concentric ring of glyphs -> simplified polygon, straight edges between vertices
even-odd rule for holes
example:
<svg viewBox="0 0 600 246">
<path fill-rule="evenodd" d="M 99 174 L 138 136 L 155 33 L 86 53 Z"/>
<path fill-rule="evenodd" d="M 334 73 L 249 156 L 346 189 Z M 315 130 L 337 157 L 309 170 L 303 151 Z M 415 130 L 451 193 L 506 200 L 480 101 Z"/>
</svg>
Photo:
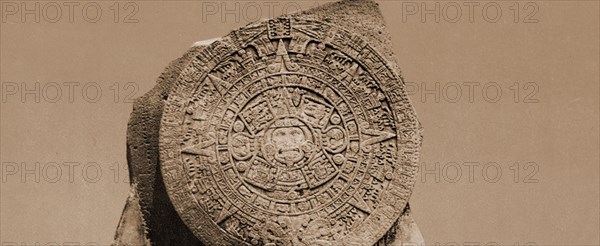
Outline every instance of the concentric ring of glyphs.
<svg viewBox="0 0 600 246">
<path fill-rule="evenodd" d="M 181 218 L 199 238 L 206 242 L 225 244 L 292 245 L 373 244 L 390 228 L 406 204 L 413 184 L 419 140 L 418 123 L 401 86 L 401 81 L 381 56 L 359 37 L 337 27 L 316 21 L 290 18 L 281 18 L 239 29 L 208 48 L 184 70 L 166 103 L 162 121 L 160 143 L 162 172 L 168 193 Z"/>
</svg>

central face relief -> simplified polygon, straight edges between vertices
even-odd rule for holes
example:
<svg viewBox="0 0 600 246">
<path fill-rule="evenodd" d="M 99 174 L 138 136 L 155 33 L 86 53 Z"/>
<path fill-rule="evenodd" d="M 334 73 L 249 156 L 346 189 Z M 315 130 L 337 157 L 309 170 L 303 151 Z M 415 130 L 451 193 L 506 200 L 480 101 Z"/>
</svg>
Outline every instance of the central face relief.
<svg viewBox="0 0 600 246">
<path fill-rule="evenodd" d="M 267 159 L 274 160 L 285 167 L 290 168 L 297 167 L 308 156 L 306 155 L 313 151 L 312 134 L 308 127 L 299 120 L 291 118 L 279 120 L 273 123 L 275 126 L 266 130 L 266 143 L 263 150 L 263 153 Z"/>
<path fill-rule="evenodd" d="M 281 162 L 288 164 L 292 164 L 299 161 L 303 158 L 304 152 L 300 149 L 301 145 L 305 143 L 305 139 L 304 135 L 302 131 L 299 127 L 287 127 L 283 128 L 279 128 L 274 131 L 271 137 L 271 142 L 276 145 L 275 159 Z"/>
</svg>

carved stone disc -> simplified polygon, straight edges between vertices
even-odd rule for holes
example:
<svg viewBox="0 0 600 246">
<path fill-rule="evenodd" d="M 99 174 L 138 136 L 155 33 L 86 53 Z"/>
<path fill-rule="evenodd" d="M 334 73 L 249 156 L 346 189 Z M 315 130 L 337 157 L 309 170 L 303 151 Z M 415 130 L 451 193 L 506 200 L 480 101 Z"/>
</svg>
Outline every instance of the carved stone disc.
<svg viewBox="0 0 600 246">
<path fill-rule="evenodd" d="M 416 116 L 405 94 L 402 81 L 387 61 L 359 36 L 327 23 L 297 18 L 280 18 L 242 28 L 211 45 L 184 69 L 166 103 L 161 124 L 160 141 L 161 171 L 171 200 L 182 219 L 199 239 L 210 245 L 371 245 L 378 241 L 395 222 L 405 206 L 414 183 L 421 137 Z"/>
</svg>

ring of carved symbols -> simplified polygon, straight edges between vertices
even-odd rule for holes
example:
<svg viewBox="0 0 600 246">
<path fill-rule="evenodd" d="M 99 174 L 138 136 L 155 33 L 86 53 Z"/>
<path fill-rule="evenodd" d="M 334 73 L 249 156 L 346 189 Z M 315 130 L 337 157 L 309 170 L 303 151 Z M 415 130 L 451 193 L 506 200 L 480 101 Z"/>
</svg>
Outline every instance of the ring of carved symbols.
<svg viewBox="0 0 600 246">
<path fill-rule="evenodd" d="M 202 241 L 210 244 L 237 245 L 241 244 L 260 245 L 372 245 L 388 231 L 404 208 L 414 182 L 420 136 L 414 112 L 404 93 L 401 80 L 387 62 L 362 38 L 331 24 L 297 18 L 280 18 L 241 28 L 208 47 L 183 70 L 165 104 L 160 135 L 161 169 L 168 193 L 181 218 Z"/>
</svg>

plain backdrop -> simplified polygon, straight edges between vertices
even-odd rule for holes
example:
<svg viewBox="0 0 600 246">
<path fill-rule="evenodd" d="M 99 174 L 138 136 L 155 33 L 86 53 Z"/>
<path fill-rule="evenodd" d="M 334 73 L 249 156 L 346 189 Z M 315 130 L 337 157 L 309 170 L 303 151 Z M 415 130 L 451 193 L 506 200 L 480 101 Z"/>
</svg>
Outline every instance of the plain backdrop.
<svg viewBox="0 0 600 246">
<path fill-rule="evenodd" d="M 429 245 L 528 245 L 600 245 L 599 188 L 599 48 L 599 1 L 553 1 L 478 1 L 466 2 L 378 1 L 387 22 L 401 70 L 411 92 L 411 98 L 425 131 L 421 157 L 421 170 L 411 199 L 412 213 Z M 150 90 L 166 65 L 181 55 L 196 41 L 218 37 L 253 20 L 324 3 L 317 1 L 70 1 L 2 1 L 0 7 L 0 80 L 2 84 L 1 124 L 0 245 L 24 244 L 29 245 L 110 244 L 129 190 L 125 153 L 126 126 L 132 107 L 131 100 Z"/>
</svg>

